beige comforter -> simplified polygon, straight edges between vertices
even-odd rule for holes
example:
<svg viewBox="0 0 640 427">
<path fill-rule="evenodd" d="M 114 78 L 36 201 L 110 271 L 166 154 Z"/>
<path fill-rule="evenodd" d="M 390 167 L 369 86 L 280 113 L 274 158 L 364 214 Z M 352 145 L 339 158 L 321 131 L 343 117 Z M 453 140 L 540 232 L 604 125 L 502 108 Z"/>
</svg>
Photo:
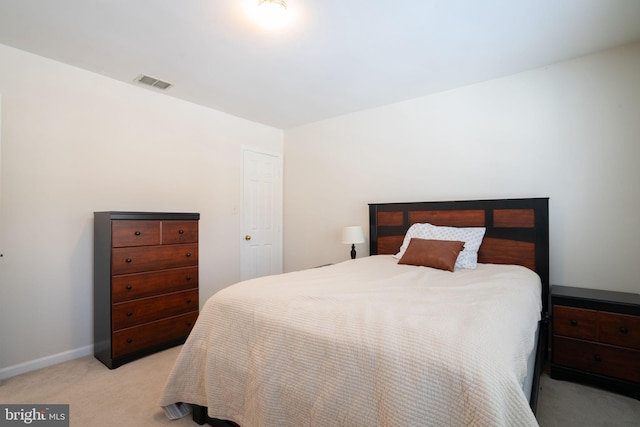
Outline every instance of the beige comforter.
<svg viewBox="0 0 640 427">
<path fill-rule="evenodd" d="M 159 403 L 163 406 L 184 402 L 207 406 L 211 417 L 232 420 L 244 427 L 361 426 L 537 426 L 522 389 L 527 358 L 534 346 L 534 339 L 541 308 L 541 286 L 539 276 L 524 267 L 480 264 L 476 270 L 445 271 L 397 264 L 393 257 L 382 255 L 362 258 L 320 268 L 245 281 L 222 290 L 208 300 L 169 377 Z"/>
</svg>

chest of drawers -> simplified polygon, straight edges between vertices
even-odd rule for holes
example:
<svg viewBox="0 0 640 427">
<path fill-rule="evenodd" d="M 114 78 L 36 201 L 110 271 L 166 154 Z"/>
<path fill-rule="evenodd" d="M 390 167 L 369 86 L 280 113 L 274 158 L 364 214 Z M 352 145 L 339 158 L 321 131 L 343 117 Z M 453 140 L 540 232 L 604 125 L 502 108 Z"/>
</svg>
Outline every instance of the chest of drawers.
<svg viewBox="0 0 640 427">
<path fill-rule="evenodd" d="M 199 309 L 198 290 L 198 213 L 108 212 L 95 212 L 94 217 L 94 356 L 109 368 L 115 368 L 135 359 L 184 342 L 197 318 Z"/>
<path fill-rule="evenodd" d="M 552 329 L 552 352 L 550 376 L 555 379 L 572 380 L 591 384 L 640 399 L 640 295 L 636 294 L 558 286 L 553 286 L 551 291 Z"/>
</svg>

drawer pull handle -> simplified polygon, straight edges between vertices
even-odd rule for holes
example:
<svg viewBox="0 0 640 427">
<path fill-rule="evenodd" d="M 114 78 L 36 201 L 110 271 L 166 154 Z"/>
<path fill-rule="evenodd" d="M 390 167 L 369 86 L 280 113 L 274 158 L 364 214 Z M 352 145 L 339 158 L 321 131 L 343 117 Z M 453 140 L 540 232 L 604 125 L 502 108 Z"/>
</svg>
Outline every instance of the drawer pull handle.
<svg viewBox="0 0 640 427">
<path fill-rule="evenodd" d="M 188 281 L 192 279 L 192 277 L 190 276 L 186 276 L 186 280 L 188 280 Z"/>
<path fill-rule="evenodd" d="M 126 342 L 130 344 L 134 341 L 133 340 L 132 338 L 127 338 Z"/>
<path fill-rule="evenodd" d="M 130 317 L 134 314 L 132 312 L 127 312 L 127 317 Z"/>
<path fill-rule="evenodd" d="M 190 252 L 186 254 L 187 257 L 191 257 L 191 253 Z"/>
<path fill-rule="evenodd" d="M 620 327 L 620 331 L 622 334 L 626 334 L 628 333 L 628 329 L 627 328 L 623 326 L 624 327 Z"/>
<path fill-rule="evenodd" d="M 177 232 L 182 235 L 183 233 L 184 235 L 184 230 L 181 229 Z"/>
<path fill-rule="evenodd" d="M 132 258 L 127 258 L 126 261 L 127 263 L 131 263 L 132 262 Z"/>
<path fill-rule="evenodd" d="M 186 321 L 186 326 L 190 327 L 192 324 L 192 322 L 188 321 L 187 323 Z"/>
<path fill-rule="evenodd" d="M 597 355 L 596 356 L 595 354 L 594 359 L 597 362 L 601 362 L 602 360 L 601 356 Z"/>
<path fill-rule="evenodd" d="M 127 290 L 131 290 L 132 289 L 132 285 L 128 284 L 126 287 Z"/>
<path fill-rule="evenodd" d="M 135 235 L 138 236 L 142 235 L 141 234 L 141 232 L 139 231 L 135 231 Z"/>
<path fill-rule="evenodd" d="M 191 299 L 187 299 L 186 302 L 188 304 L 189 304 L 193 301 Z"/>
<path fill-rule="evenodd" d="M 571 320 L 570 322 L 571 326 L 577 326 L 578 324 L 579 323 L 575 320 Z"/>
</svg>

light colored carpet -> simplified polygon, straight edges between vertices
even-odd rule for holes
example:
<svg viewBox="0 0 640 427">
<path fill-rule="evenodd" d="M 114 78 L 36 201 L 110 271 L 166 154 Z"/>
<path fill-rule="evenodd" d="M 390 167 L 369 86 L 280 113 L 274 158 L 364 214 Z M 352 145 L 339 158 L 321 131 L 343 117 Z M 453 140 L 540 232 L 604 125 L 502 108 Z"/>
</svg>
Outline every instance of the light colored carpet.
<svg viewBox="0 0 640 427">
<path fill-rule="evenodd" d="M 81 358 L 5 380 L 0 383 L 0 404 L 18 403 L 23 404 L 70 404 L 70 425 L 80 427 L 88 426 L 99 427 L 195 426 L 190 417 L 170 422 L 157 404 L 164 383 L 181 347 L 176 347 L 127 364 L 111 371 L 91 356 Z M 538 412 L 538 419 L 541 427 L 571 427 L 640 426 L 640 401 L 575 383 L 552 380 L 545 373 L 542 378 Z"/>
<path fill-rule="evenodd" d="M 19 403 L 40 404 L 44 403 L 55 404 L 70 404 L 70 427 L 100 427 L 197 426 L 189 417 L 171 422 L 157 404 L 162 388 L 181 347 L 175 347 L 170 349 L 124 365 L 111 371 L 91 355 L 4 380 L 0 386 L 0 402 L 4 404 Z"/>
<path fill-rule="evenodd" d="M 537 416 L 540 427 L 640 427 L 640 401 L 635 399 L 593 387 L 570 382 L 551 379 L 545 372 L 541 379 Z"/>
</svg>

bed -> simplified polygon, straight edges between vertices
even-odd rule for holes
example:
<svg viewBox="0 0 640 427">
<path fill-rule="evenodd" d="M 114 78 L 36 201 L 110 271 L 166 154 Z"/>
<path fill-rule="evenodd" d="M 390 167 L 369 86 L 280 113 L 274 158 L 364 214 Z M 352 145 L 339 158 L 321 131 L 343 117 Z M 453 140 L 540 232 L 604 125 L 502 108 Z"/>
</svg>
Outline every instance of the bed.
<svg viewBox="0 0 640 427">
<path fill-rule="evenodd" d="M 540 368 L 546 351 L 545 317 L 549 287 L 548 248 L 548 198 L 369 204 L 370 256 L 333 265 L 241 282 L 220 291 L 207 301 L 193 330 L 184 345 L 162 393 L 160 404 L 171 418 L 193 410 L 194 422 L 214 425 L 267 426 L 475 425 L 534 426 Z M 415 254 L 414 243 L 451 246 L 454 241 L 446 233 L 482 230 L 475 266 L 435 268 L 400 262 Z M 472 239 L 463 241 L 453 259 L 457 263 L 472 245 Z"/>
</svg>

